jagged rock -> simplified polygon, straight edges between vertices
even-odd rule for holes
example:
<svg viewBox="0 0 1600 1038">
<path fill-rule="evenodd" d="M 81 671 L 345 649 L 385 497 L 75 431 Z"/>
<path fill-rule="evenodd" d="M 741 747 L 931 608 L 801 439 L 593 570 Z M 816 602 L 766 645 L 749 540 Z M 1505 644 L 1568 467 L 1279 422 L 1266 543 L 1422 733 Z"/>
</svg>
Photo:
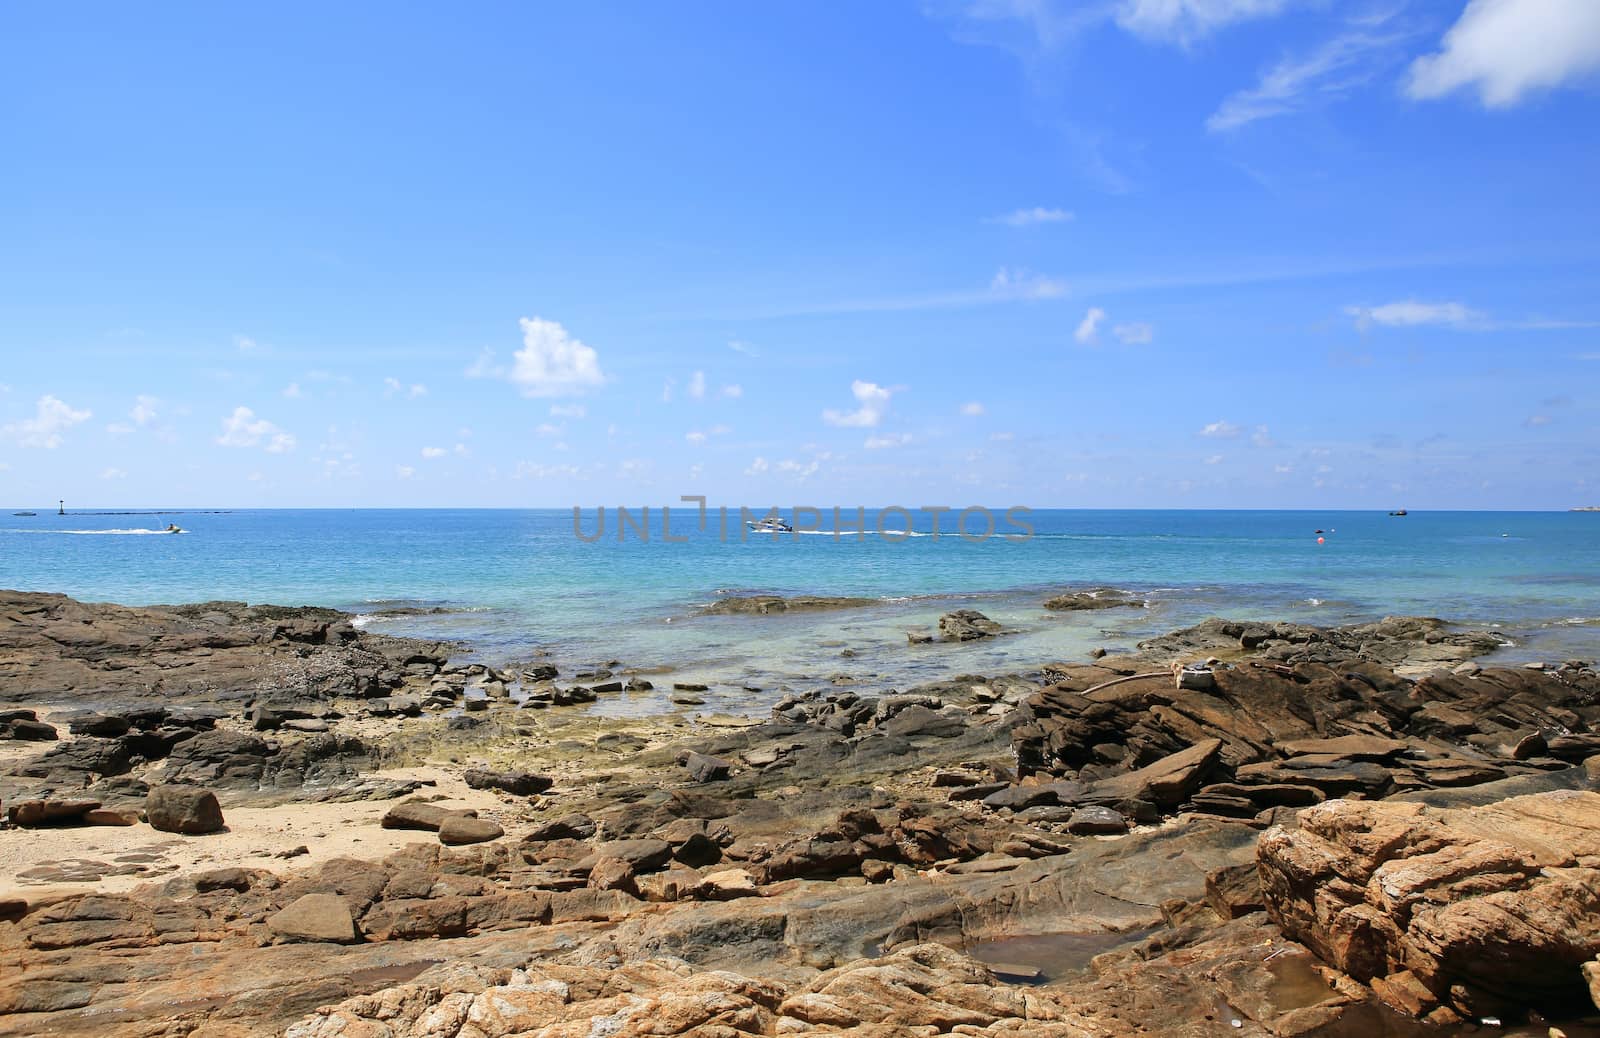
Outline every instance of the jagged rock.
<svg viewBox="0 0 1600 1038">
<path fill-rule="evenodd" d="M 752 596 L 726 596 L 702 608 L 701 612 L 708 615 L 737 614 L 763 615 L 801 611 L 813 611 L 858 608 L 880 604 L 875 599 L 854 597 L 836 597 L 804 595 L 787 597 L 772 595 L 756 595 Z"/>
<path fill-rule="evenodd" d="M 1099 610 L 1124 607 L 1143 608 L 1145 604 L 1141 599 L 1135 598 L 1120 590 L 1109 588 L 1097 588 L 1086 591 L 1066 593 L 1049 598 L 1043 604 L 1045 609 L 1056 611 L 1070 611 Z"/>
<path fill-rule="evenodd" d="M 1146 800 L 1162 806 L 1177 806 L 1199 789 L 1208 773 L 1218 762 L 1223 744 L 1220 739 L 1209 739 L 1167 756 L 1143 768 L 1096 783 L 1092 790 L 1096 797 Z"/>
<path fill-rule="evenodd" d="M 284 940 L 349 944 L 359 939 L 348 902 L 342 897 L 328 893 L 310 893 L 299 898 L 266 920 L 267 930 Z"/>
<path fill-rule="evenodd" d="M 985 638 L 1000 633 L 1003 629 L 1002 625 L 977 611 L 964 609 L 951 612 L 940 617 L 938 624 L 940 635 L 945 641 L 967 641 Z"/>
<path fill-rule="evenodd" d="M 1581 967 L 1600 953 L 1600 793 L 1563 790 L 1458 810 L 1435 810 L 1416 803 L 1332 801 L 1301 811 L 1298 830 L 1271 828 L 1260 839 L 1258 858 L 1266 908 L 1276 924 L 1337 968 L 1372 985 L 1395 1008 L 1418 1016 L 1442 1004 L 1470 1018 L 1581 998 L 1586 990 Z"/>
<path fill-rule="evenodd" d="M 682 763 L 688 771 L 691 781 L 702 783 L 726 779 L 732 766 L 731 762 L 724 759 L 697 752 L 690 752 L 684 758 Z"/>
<path fill-rule="evenodd" d="M 224 818 L 215 794 L 201 787 L 168 784 L 152 787 L 145 802 L 145 813 L 150 826 L 160 831 L 197 835 L 219 832 L 225 828 Z"/>
</svg>

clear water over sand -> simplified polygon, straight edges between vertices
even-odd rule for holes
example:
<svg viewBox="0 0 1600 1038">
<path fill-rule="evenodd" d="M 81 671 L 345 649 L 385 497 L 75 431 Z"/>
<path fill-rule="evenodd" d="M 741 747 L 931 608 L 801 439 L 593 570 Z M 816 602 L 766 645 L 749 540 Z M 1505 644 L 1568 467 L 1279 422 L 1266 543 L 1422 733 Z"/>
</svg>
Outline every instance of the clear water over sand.
<svg viewBox="0 0 1600 1038">
<path fill-rule="evenodd" d="M 1207 511 L 1034 511 L 1030 540 L 957 538 L 951 514 L 935 539 L 928 515 L 916 515 L 919 538 L 740 535 L 731 521 L 728 540 L 695 528 L 691 509 L 674 509 L 672 533 L 687 543 L 663 542 L 659 509 L 652 509 L 648 542 L 631 530 L 619 543 L 614 510 L 608 509 L 606 535 L 590 544 L 575 535 L 571 510 L 258 510 L 217 513 L 12 515 L 0 513 L 0 586 L 64 592 L 85 599 L 144 604 L 224 599 L 333 606 L 364 614 L 372 630 L 463 640 L 482 658 L 505 663 L 547 649 L 567 671 L 611 659 L 638 667 L 671 667 L 671 680 L 711 683 L 708 707 L 759 707 L 783 687 L 810 688 L 841 672 L 875 687 L 899 687 L 956 673 L 1027 670 L 1049 660 L 1080 657 L 1093 646 L 1126 647 L 1138 639 L 1219 615 L 1333 624 L 1404 614 L 1432 615 L 1505 633 L 1508 659 L 1600 656 L 1600 513 L 1426 513 Z M 857 595 L 880 600 L 868 608 L 781 616 L 699 616 L 697 608 L 723 593 Z M 905 631 L 931 628 L 942 611 L 977 608 L 1015 630 L 1007 637 L 963 645 L 909 646 Z M 1147 608 L 1052 614 L 1041 603 L 1055 591 L 1098 586 L 1124 588 L 1149 603 Z M 582 531 L 593 537 L 597 517 L 592 507 L 583 514 Z M 170 521 L 185 528 L 181 536 L 153 536 Z M 447 610 L 390 616 L 396 610 Z"/>
</svg>

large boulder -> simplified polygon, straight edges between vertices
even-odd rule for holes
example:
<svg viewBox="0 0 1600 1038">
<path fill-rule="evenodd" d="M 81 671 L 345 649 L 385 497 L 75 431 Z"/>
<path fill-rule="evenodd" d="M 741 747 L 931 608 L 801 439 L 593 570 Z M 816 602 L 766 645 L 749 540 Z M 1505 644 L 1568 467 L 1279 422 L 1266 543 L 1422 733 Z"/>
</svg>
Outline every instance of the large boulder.
<svg viewBox="0 0 1600 1038">
<path fill-rule="evenodd" d="M 1273 828 L 1264 833 L 1257 849 L 1265 908 L 1286 935 L 1305 944 L 1328 963 L 1364 982 L 1396 1010 L 1442 1022 L 1575 1002 L 1587 996 L 1584 966 L 1600 954 L 1600 793 L 1563 790 L 1508 799 L 1471 809 L 1441 810 L 1410 802 L 1329 801 L 1300 812 L 1298 829 Z"/>
<path fill-rule="evenodd" d="M 226 827 L 218 799 L 212 792 L 201 787 L 170 784 L 153 787 L 147 796 L 145 804 L 146 817 L 152 827 L 160 831 L 194 835 L 202 835 L 221 831 Z"/>
</svg>

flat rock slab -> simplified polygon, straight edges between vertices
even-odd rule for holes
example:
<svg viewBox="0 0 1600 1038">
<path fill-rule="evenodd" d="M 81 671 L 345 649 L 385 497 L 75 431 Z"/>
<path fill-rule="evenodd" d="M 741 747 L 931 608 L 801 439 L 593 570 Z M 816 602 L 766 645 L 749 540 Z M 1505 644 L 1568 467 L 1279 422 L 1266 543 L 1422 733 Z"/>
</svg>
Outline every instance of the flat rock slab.
<svg viewBox="0 0 1600 1038">
<path fill-rule="evenodd" d="M 336 894 L 312 893 L 301 897 L 267 919 L 267 928 L 275 935 L 285 940 L 297 941 L 348 944 L 359 940 L 355 925 L 346 899 Z"/>
</svg>

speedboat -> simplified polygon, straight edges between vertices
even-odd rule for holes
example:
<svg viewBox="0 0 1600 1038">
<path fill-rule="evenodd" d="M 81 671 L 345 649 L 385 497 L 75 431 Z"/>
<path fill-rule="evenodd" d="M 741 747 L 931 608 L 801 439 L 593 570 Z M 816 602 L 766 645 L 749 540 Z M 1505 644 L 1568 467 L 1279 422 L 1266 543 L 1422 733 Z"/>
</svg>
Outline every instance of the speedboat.
<svg viewBox="0 0 1600 1038">
<path fill-rule="evenodd" d="M 1388 515 L 1396 517 L 1402 517 L 1408 514 L 1407 510 L 1403 509 L 1389 512 Z"/>
<path fill-rule="evenodd" d="M 758 522 L 754 520 L 747 520 L 746 525 L 752 532 L 777 534 L 782 533 L 793 533 L 793 527 L 776 516 L 768 516 Z"/>
</svg>

